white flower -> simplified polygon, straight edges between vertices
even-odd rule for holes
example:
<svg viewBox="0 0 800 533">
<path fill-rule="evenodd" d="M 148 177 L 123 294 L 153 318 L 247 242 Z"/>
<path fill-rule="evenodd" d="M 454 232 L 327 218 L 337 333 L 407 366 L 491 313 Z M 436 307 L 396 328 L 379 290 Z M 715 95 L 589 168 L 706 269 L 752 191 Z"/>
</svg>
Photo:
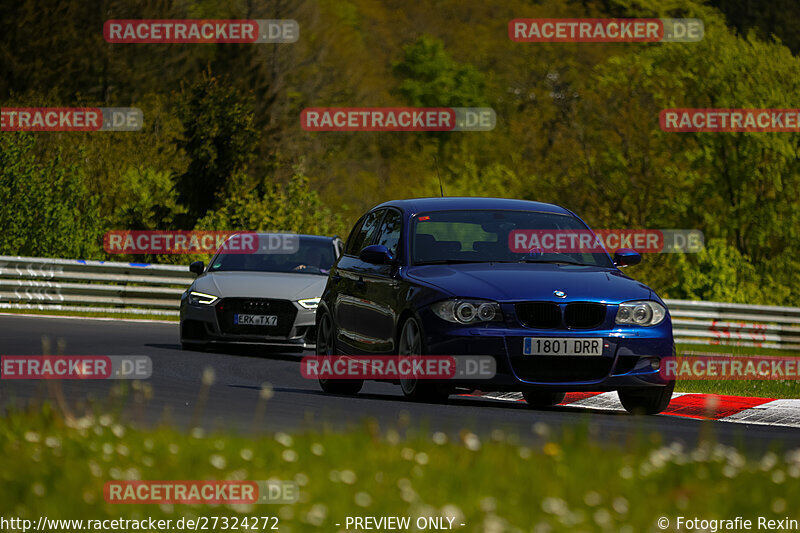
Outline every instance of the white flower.
<svg viewBox="0 0 800 533">
<path fill-rule="evenodd" d="M 317 526 L 321 526 L 326 518 L 328 513 L 327 508 L 324 504 L 316 503 L 311 508 L 306 515 L 306 521 L 312 525 Z"/>
<path fill-rule="evenodd" d="M 467 432 L 467 433 L 463 435 L 463 440 L 466 448 L 472 451 L 476 451 L 481 448 L 481 444 L 480 440 L 477 435 L 471 432 Z"/>
<path fill-rule="evenodd" d="M 225 468 L 227 463 L 225 457 L 219 454 L 212 454 L 209 459 L 210 464 L 216 468 L 221 470 Z"/>
<path fill-rule="evenodd" d="M 372 499 L 368 493 L 364 492 L 359 492 L 355 494 L 354 500 L 356 504 L 361 507 L 367 507 L 372 504 Z"/>
<path fill-rule="evenodd" d="M 351 485 L 355 483 L 357 479 L 356 474 L 351 470 L 343 470 L 340 474 L 340 478 L 343 483 Z"/>
<path fill-rule="evenodd" d="M 266 382 L 261 385 L 261 387 L 259 395 L 262 400 L 267 400 L 271 399 L 274 395 L 274 391 L 273 387 L 270 383 Z"/>
<path fill-rule="evenodd" d="M 628 501 L 623 497 L 618 497 L 613 500 L 612 505 L 613 509 L 619 514 L 627 514 L 629 508 Z"/>
<path fill-rule="evenodd" d="M 298 457 L 298 454 L 293 450 L 289 449 L 282 451 L 282 457 L 283 461 L 288 462 L 293 462 L 297 461 Z"/>
<path fill-rule="evenodd" d="M 453 524 L 459 524 L 463 522 L 465 518 L 463 511 L 456 505 L 451 503 L 446 505 L 442 507 L 441 511 L 441 515 L 453 519 Z"/>
<path fill-rule="evenodd" d="M 559 515 L 565 515 L 568 511 L 568 506 L 566 501 L 562 499 L 553 497 L 546 497 L 542 502 L 542 509 L 545 513 Z"/>
<path fill-rule="evenodd" d="M 274 435 L 275 440 L 284 446 L 288 447 L 292 446 L 293 442 L 293 438 L 289 435 L 283 432 L 279 432 Z"/>
<path fill-rule="evenodd" d="M 596 506 L 600 504 L 602 499 L 600 494 L 595 491 L 591 491 L 586 493 L 584 497 L 584 503 L 588 506 L 592 506 L 590 507 Z"/>
</svg>

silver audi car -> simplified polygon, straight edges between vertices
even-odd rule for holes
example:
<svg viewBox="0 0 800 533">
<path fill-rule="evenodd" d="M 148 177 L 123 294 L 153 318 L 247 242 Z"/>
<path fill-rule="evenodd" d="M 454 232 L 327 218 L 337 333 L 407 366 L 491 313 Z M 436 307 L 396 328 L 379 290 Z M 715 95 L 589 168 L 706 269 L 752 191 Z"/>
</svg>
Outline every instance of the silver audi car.
<svg viewBox="0 0 800 533">
<path fill-rule="evenodd" d="M 182 295 L 180 310 L 180 341 L 184 349 L 202 349 L 211 343 L 264 344 L 282 347 L 295 351 L 313 348 L 315 340 L 315 312 L 331 268 L 341 253 L 342 243 L 340 238 L 309 235 L 296 235 L 256 233 L 257 243 L 265 243 L 254 248 L 236 249 L 222 246 L 206 267 L 201 260 L 191 264 L 189 269 L 199 276 Z M 267 247 L 267 243 L 277 242 L 284 245 Z"/>
</svg>

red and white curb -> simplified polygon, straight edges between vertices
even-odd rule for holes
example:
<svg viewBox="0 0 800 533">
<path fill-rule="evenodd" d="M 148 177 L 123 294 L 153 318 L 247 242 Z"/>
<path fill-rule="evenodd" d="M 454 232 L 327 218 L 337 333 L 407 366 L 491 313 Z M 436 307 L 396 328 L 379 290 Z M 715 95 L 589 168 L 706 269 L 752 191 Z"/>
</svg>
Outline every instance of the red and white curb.
<svg viewBox="0 0 800 533">
<path fill-rule="evenodd" d="M 674 393 L 668 407 L 661 415 L 739 423 L 796 427 L 800 428 L 800 399 L 779 399 L 688 393 Z M 567 394 L 560 406 L 565 406 L 607 411 L 625 411 L 620 402 L 616 392 L 576 392 Z M 467 396 L 504 401 L 525 402 L 520 392 L 491 393 L 478 393 Z"/>
</svg>

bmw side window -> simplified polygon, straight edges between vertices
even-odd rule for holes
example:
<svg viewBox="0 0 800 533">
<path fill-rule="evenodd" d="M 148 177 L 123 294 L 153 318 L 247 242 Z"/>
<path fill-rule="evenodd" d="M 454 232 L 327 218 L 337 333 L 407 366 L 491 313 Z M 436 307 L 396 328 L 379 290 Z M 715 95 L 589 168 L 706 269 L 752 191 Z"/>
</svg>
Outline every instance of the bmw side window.
<svg viewBox="0 0 800 533">
<path fill-rule="evenodd" d="M 401 216 L 399 212 L 389 209 L 381 225 L 379 236 L 375 244 L 380 244 L 387 247 L 393 257 L 397 257 L 397 250 L 400 238 L 402 225 L 401 220 Z"/>
<path fill-rule="evenodd" d="M 362 217 L 354 226 L 349 235 L 345 243 L 343 250 L 343 255 L 355 255 L 355 253 L 353 252 L 355 241 L 360 232 L 362 226 L 366 217 Z"/>
<path fill-rule="evenodd" d="M 378 229 L 380 221 L 385 211 L 382 209 L 370 213 L 365 216 L 359 228 L 353 232 L 348 241 L 345 254 L 349 255 L 358 256 L 362 249 L 370 244 Z"/>
</svg>

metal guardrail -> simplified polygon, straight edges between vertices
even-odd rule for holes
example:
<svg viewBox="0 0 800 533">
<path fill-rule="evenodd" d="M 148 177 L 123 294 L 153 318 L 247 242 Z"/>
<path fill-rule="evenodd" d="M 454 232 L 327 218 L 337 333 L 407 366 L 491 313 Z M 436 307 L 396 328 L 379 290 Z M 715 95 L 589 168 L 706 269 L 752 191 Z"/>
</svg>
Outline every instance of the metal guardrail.
<svg viewBox="0 0 800 533">
<path fill-rule="evenodd" d="M 0 309 L 18 309 L 110 313 L 178 317 L 179 297 L 195 277 L 185 266 L 0 256 Z M 673 321 L 673 331 L 677 341 L 686 344 L 718 344 L 793 350 L 800 350 L 800 308 L 666 299 Z"/>
<path fill-rule="evenodd" d="M 800 308 L 790 307 L 739 304 L 714 302 L 666 299 L 665 302 L 669 308 L 673 324 L 673 333 L 677 341 L 686 344 L 718 344 L 790 350 L 800 350 Z"/>
<path fill-rule="evenodd" d="M 186 266 L 160 265 L 151 264 L 0 256 L 0 309 L 18 309 L 108 313 L 142 315 L 178 316 L 179 297 L 195 277 Z"/>
</svg>

